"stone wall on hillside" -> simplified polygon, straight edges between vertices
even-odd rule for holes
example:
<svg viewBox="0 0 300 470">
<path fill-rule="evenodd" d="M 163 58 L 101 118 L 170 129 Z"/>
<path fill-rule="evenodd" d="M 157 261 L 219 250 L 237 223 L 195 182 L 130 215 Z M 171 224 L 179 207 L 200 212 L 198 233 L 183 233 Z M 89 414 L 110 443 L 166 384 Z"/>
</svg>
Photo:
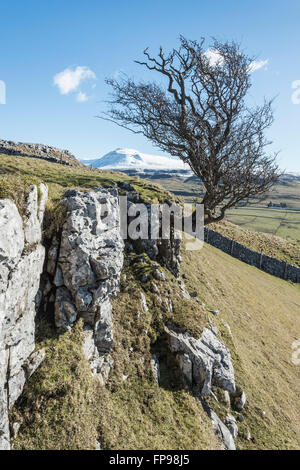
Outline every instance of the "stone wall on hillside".
<svg viewBox="0 0 300 470">
<path fill-rule="evenodd" d="M 248 264 L 256 267 L 270 274 L 283 279 L 291 281 L 295 283 L 300 283 L 300 268 L 277 259 L 263 254 L 259 252 L 252 250 L 245 246 L 217 232 L 205 227 L 205 234 L 204 241 L 230 255 Z"/>
</svg>

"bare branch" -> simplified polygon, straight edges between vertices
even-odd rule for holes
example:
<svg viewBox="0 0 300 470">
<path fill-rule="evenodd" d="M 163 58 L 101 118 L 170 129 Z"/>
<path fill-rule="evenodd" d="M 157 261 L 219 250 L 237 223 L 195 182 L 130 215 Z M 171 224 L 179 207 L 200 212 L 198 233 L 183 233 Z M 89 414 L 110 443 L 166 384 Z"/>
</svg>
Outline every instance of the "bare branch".
<svg viewBox="0 0 300 470">
<path fill-rule="evenodd" d="M 201 180 L 205 189 L 203 200 L 205 208 L 206 223 L 223 219 L 226 211 L 244 200 L 265 194 L 277 180 L 279 175 L 276 163 L 276 155 L 268 155 L 266 150 L 269 143 L 265 136 L 265 132 L 273 123 L 272 102 L 264 102 L 262 106 L 252 109 L 246 108 L 245 97 L 251 85 L 249 66 L 253 59 L 242 52 L 236 43 L 221 43 L 214 40 L 209 49 L 218 59 L 214 64 L 204 47 L 204 38 L 200 42 L 188 40 L 180 36 L 180 47 L 166 54 L 161 47 L 156 58 L 150 55 L 148 48 L 144 50 L 145 60 L 136 62 L 166 79 L 166 87 L 153 82 L 143 82 L 137 83 L 127 77 L 118 80 L 110 79 L 106 81 L 111 87 L 113 93 L 108 113 L 98 117 L 112 122 L 135 133 L 144 135 L 158 147 L 171 155 L 180 157 Z"/>
</svg>

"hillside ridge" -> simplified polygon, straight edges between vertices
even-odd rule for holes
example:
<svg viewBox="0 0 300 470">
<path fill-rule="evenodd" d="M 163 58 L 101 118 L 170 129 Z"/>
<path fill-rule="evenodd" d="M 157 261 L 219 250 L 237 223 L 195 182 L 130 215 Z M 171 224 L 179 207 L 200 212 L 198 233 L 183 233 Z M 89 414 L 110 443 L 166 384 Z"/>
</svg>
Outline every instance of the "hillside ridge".
<svg viewBox="0 0 300 470">
<path fill-rule="evenodd" d="M 206 244 L 198 251 L 186 251 L 184 239 L 153 243 L 128 240 L 123 248 L 117 229 L 117 219 L 113 225 L 114 235 L 103 239 L 97 229 L 97 204 L 106 199 L 118 218 L 116 191 L 133 191 L 138 202 L 166 201 L 171 195 L 157 186 L 120 173 L 95 171 L 54 164 L 41 160 L 0 156 L 1 250 L 0 301 L 4 319 L 0 331 L 10 352 L 11 366 L 8 373 L 2 369 L 7 363 L 7 349 L 0 349 L 1 358 L 0 381 L 9 380 L 9 400 L 1 394 L 1 404 L 2 446 L 17 449 L 175 449 L 273 449 L 298 448 L 300 439 L 297 378 L 297 367 L 291 360 L 300 310 L 300 287 L 269 275 Z M 30 285 L 27 308 L 23 311 L 23 289 Z M 3 296 L 2 281 L 9 287 L 8 294 Z M 45 183 L 49 183 L 49 198 L 46 204 L 47 189 Z M 22 278 L 23 272 L 28 272 L 25 284 Z M 18 238 L 9 235 L 16 230 Z M 17 328 L 23 321 L 26 328 Z M 19 315 L 17 325 L 12 319 Z M 122 253 L 125 261 L 121 269 Z"/>
<path fill-rule="evenodd" d="M 30 143 L 18 142 L 7 140 L 0 139 L 0 154 L 1 154 L 30 157 L 32 158 L 43 159 L 50 162 L 59 163 L 64 165 L 79 166 L 84 166 L 72 153 L 67 150 L 47 145 L 42 144 Z"/>
</svg>

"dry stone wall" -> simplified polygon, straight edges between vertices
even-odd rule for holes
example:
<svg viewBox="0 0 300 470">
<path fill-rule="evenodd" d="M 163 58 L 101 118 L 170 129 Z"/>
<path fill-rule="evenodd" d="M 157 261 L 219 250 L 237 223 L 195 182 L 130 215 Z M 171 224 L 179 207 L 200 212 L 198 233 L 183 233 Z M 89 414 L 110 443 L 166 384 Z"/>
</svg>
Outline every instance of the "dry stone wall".
<svg viewBox="0 0 300 470">
<path fill-rule="evenodd" d="M 277 277 L 297 283 L 300 283 L 300 268 L 253 250 L 217 232 L 205 227 L 205 234 L 204 241 L 230 255 L 246 263 Z"/>
</svg>

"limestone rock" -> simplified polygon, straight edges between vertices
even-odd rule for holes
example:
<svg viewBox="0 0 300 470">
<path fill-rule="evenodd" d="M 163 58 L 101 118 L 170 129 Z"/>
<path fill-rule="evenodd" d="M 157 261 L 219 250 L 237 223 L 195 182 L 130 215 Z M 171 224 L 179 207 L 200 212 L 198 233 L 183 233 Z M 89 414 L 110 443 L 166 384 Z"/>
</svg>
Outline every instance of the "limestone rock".
<svg viewBox="0 0 300 470">
<path fill-rule="evenodd" d="M 22 424 L 18 422 L 14 422 L 12 425 L 12 430 L 13 438 L 16 438 L 19 432 L 21 425 Z"/>
<path fill-rule="evenodd" d="M 173 330 L 166 328 L 167 335 L 171 351 L 179 355 L 187 355 L 192 363 L 192 376 L 193 382 L 202 396 L 213 395 L 212 386 L 217 386 L 231 393 L 235 393 L 236 388 L 235 384 L 234 373 L 230 352 L 211 330 L 205 327 L 200 339 L 196 339 L 187 333 L 178 333 Z M 186 370 L 187 359 L 180 359 L 179 362 L 183 366 L 182 370 Z"/>
<path fill-rule="evenodd" d="M 46 354 L 46 353 L 45 349 L 41 349 L 32 353 L 30 357 L 27 360 L 24 366 L 26 377 L 27 378 L 31 377 L 32 375 L 40 365 L 45 358 Z"/>
<path fill-rule="evenodd" d="M 42 227 L 44 217 L 45 209 L 48 198 L 48 186 L 42 183 L 39 186 L 39 192 L 40 196 L 39 200 L 38 217 L 41 227 Z"/>
<path fill-rule="evenodd" d="M 56 292 L 55 313 L 55 319 L 56 327 L 61 331 L 67 331 L 71 329 L 77 318 L 77 311 L 72 301 L 72 297 L 69 291 L 64 287 L 59 287 Z"/>
<path fill-rule="evenodd" d="M 157 384 L 158 386 L 160 382 L 160 366 L 158 358 L 156 354 L 153 354 L 151 362 L 151 367 L 155 381 Z"/>
<path fill-rule="evenodd" d="M 224 423 L 221 420 L 214 411 L 210 410 L 210 416 L 212 421 L 213 427 L 213 429 L 216 434 L 223 443 L 226 450 L 236 450 L 236 448 L 233 437 L 231 433 Z"/>
<path fill-rule="evenodd" d="M 235 440 L 238 435 L 238 426 L 236 420 L 232 414 L 228 413 L 225 420 L 225 423 L 232 435 Z"/>
<path fill-rule="evenodd" d="M 244 391 L 239 387 L 237 387 L 235 392 L 231 394 L 233 408 L 237 411 L 242 411 L 245 405 L 246 401 L 246 395 Z"/>
<path fill-rule="evenodd" d="M 95 344 L 97 348 L 100 353 L 107 352 L 111 350 L 113 345 L 113 332 L 112 309 L 111 304 L 109 298 L 106 298 L 103 302 L 99 308 L 99 317 L 96 321 L 94 327 L 94 336 Z"/>
<path fill-rule="evenodd" d="M 0 201 L 0 449 L 10 449 L 9 439 L 8 410 L 18 398 L 22 392 L 26 379 L 31 375 L 41 362 L 43 354 L 39 352 L 31 355 L 35 348 L 35 316 L 41 300 L 40 285 L 40 279 L 43 269 L 45 250 L 41 243 L 43 216 L 47 195 L 47 188 L 43 185 L 41 198 L 42 208 L 38 203 L 38 192 L 36 187 L 32 187 L 26 201 L 23 231 L 23 222 L 15 204 L 11 201 L 5 199 Z M 30 250 L 24 251 L 25 244 L 32 245 Z"/>
<path fill-rule="evenodd" d="M 159 296 L 160 296 L 160 292 L 157 286 L 154 282 L 151 282 L 150 287 L 152 292 L 158 295 Z"/>
<path fill-rule="evenodd" d="M 0 450 L 9 450 L 10 448 L 10 435 L 9 428 L 8 411 L 8 407 L 7 392 L 5 388 L 4 390 L 3 376 L 2 379 L 2 384 L 1 381 L 1 375 L 0 377 Z"/>
<path fill-rule="evenodd" d="M 236 450 L 236 448 L 233 437 L 231 433 L 228 428 L 211 408 L 207 403 L 207 402 L 202 399 L 201 400 L 202 405 L 212 422 L 212 426 L 213 430 L 222 443 L 222 450 Z"/>
<path fill-rule="evenodd" d="M 19 261 L 24 248 L 24 236 L 22 219 L 15 204 L 11 200 L 5 199 L 0 201 L 0 285 L 3 289 L 10 269 L 12 269 Z"/>
<path fill-rule="evenodd" d="M 230 408 L 231 404 L 230 395 L 228 391 L 226 391 L 228 390 L 224 391 L 224 400 L 227 407 L 228 408 Z"/>
<path fill-rule="evenodd" d="M 148 312 L 149 310 L 147 303 L 146 298 L 143 292 L 140 293 L 141 297 L 141 305 L 144 312 Z"/>
<path fill-rule="evenodd" d="M 95 449 L 96 451 L 100 451 L 101 449 L 101 445 L 99 441 L 96 441 L 96 445 Z"/>
<path fill-rule="evenodd" d="M 54 283 L 57 288 L 55 306 L 55 320 L 57 328 L 61 331 L 68 331 L 78 318 L 82 318 L 85 326 L 85 340 L 84 351 L 91 364 L 93 372 L 102 381 L 106 381 L 112 362 L 111 357 L 107 355 L 113 346 L 113 330 L 112 311 L 110 299 L 119 289 L 123 258 L 124 243 L 121 237 L 119 200 L 116 189 L 95 188 L 93 192 L 84 192 L 73 190 L 67 191 L 63 202 L 66 208 L 66 221 L 63 227 L 60 243 L 55 243 L 51 249 L 52 260 L 48 269 L 51 273 L 56 262 L 56 272 L 54 278 Z"/>
<path fill-rule="evenodd" d="M 188 354 L 184 353 L 185 354 L 178 354 L 177 357 L 177 361 L 180 368 L 183 374 L 183 375 L 188 382 L 188 383 L 192 384 L 193 380 L 193 363 Z"/>
<path fill-rule="evenodd" d="M 153 276 L 156 280 L 160 281 L 164 281 L 166 278 L 165 274 L 163 274 L 165 273 L 159 270 L 160 269 L 155 269 L 153 273 Z"/>
<path fill-rule="evenodd" d="M 191 299 L 191 297 L 189 293 L 187 291 L 185 287 L 184 282 L 180 279 L 179 278 L 178 283 L 183 297 L 187 299 Z"/>
<path fill-rule="evenodd" d="M 50 249 L 48 250 L 47 257 L 47 272 L 52 276 L 54 276 L 56 271 L 56 265 L 58 257 L 59 249 L 59 242 L 58 240 L 55 236 L 52 240 L 52 243 Z"/>
<path fill-rule="evenodd" d="M 42 232 L 41 229 L 41 224 L 39 219 L 38 196 L 38 191 L 36 186 L 32 186 L 31 190 L 26 198 L 25 208 L 25 212 L 26 218 L 24 224 L 25 240 L 27 244 L 32 245 L 41 241 Z"/>
</svg>

